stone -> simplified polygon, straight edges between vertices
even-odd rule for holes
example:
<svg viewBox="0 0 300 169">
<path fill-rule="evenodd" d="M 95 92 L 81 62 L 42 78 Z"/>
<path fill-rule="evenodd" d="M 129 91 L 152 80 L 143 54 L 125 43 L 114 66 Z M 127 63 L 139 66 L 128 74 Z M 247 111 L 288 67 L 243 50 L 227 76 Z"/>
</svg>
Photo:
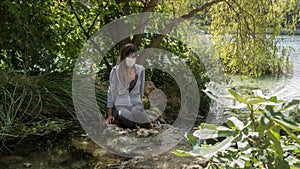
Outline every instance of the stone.
<svg viewBox="0 0 300 169">
<path fill-rule="evenodd" d="M 150 120 L 150 121 L 154 121 L 160 118 L 162 114 L 162 112 L 157 108 L 151 108 L 149 109 L 145 109 L 145 111 L 147 114 Z"/>
<path fill-rule="evenodd" d="M 83 169 L 87 168 L 88 164 L 88 162 L 84 160 L 79 160 L 81 161 L 76 161 L 71 164 L 71 169 Z"/>
<path fill-rule="evenodd" d="M 117 164 L 108 164 L 107 167 L 109 169 L 119 169 L 119 165 Z"/>
<path fill-rule="evenodd" d="M 159 134 L 159 131 L 158 131 L 154 129 L 150 129 L 149 131 L 148 129 L 148 133 L 152 135 L 156 135 Z"/>
<path fill-rule="evenodd" d="M 24 165 L 23 166 L 26 168 L 28 168 L 32 166 L 32 163 L 26 162 L 22 164 Z"/>
<path fill-rule="evenodd" d="M 137 131 L 136 135 L 138 136 L 136 137 L 146 137 L 150 135 L 147 129 L 141 128 L 141 129 Z"/>
<path fill-rule="evenodd" d="M 129 135 L 129 132 L 125 130 L 123 131 L 118 132 L 122 135 Z"/>
<path fill-rule="evenodd" d="M 194 164 L 201 165 L 202 167 L 206 167 L 208 163 L 208 159 L 202 158 L 197 158 L 191 163 Z"/>
<path fill-rule="evenodd" d="M 0 168 L 2 169 L 3 168 L 4 169 L 9 168 L 9 165 L 5 163 L 0 161 Z"/>
<path fill-rule="evenodd" d="M 203 169 L 203 167 L 199 165 L 189 165 L 191 166 L 187 166 L 186 169 Z"/>
<path fill-rule="evenodd" d="M 99 146 L 91 140 L 90 140 L 79 138 L 72 140 L 71 144 L 74 148 L 78 150 L 82 150 L 83 152 L 88 153 L 92 155 L 96 158 L 100 158 L 106 154 L 107 152 L 107 151 Z"/>
<path fill-rule="evenodd" d="M 65 163 L 69 160 L 72 159 L 71 155 L 66 151 L 68 150 L 61 150 L 61 152 L 57 154 L 51 154 L 48 162 L 49 166 L 54 167 L 58 167 Z"/>
<path fill-rule="evenodd" d="M 150 108 L 155 108 L 160 111 L 158 112 L 163 112 L 165 110 L 167 103 L 167 97 L 162 90 L 158 89 L 156 89 L 152 91 L 149 95 Z"/>
<path fill-rule="evenodd" d="M 145 96 L 148 96 L 152 90 L 156 89 L 156 88 L 155 84 L 151 81 L 145 81 L 144 88 L 144 92 Z"/>
</svg>

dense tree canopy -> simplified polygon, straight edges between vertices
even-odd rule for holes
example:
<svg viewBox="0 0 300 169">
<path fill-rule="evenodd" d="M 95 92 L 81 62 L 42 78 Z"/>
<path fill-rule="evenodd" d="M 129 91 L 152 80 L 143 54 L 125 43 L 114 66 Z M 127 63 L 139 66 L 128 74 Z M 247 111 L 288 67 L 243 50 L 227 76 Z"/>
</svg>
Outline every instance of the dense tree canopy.
<svg viewBox="0 0 300 169">
<path fill-rule="evenodd" d="M 143 12 L 161 12 L 191 20 L 201 28 L 206 30 L 211 34 L 218 51 L 219 58 L 223 61 L 227 72 L 234 73 L 248 74 L 257 76 L 266 73 L 276 73 L 282 71 L 280 64 L 287 59 L 278 55 L 281 53 L 277 51 L 275 38 L 284 30 L 295 30 L 298 18 L 299 1 L 295 0 L 266 1 L 254 0 L 236 0 L 186 1 L 176 0 L 172 1 L 146 0 L 135 1 L 123 0 L 108 1 L 84 0 L 79 1 L 73 0 L 65 1 L 57 0 L 51 1 L 47 0 L 43 1 L 15 1 L 5 0 L 0 3 L 1 28 L 0 44 L 1 48 L 0 61 L 1 69 L 9 69 L 21 72 L 35 74 L 41 72 L 71 71 L 83 43 L 104 25 L 123 16 Z M 126 39 L 119 43 L 119 47 L 128 42 L 132 42 L 141 48 L 156 47 L 164 48 L 172 51 L 173 46 L 161 43 L 165 36 L 145 35 L 141 34 Z M 104 62 L 109 69 L 116 62 L 117 50 L 115 50 L 115 58 L 104 58 Z M 181 53 L 185 52 L 186 48 L 182 48 Z"/>
</svg>

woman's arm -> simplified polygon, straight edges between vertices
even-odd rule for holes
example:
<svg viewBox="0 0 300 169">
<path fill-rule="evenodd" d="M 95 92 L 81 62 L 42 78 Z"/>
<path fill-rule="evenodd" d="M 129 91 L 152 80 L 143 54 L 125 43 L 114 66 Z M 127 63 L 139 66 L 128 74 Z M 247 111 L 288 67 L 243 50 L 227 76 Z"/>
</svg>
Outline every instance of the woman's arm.
<svg viewBox="0 0 300 169">
<path fill-rule="evenodd" d="M 140 98 L 142 102 L 143 94 L 144 96 L 144 91 L 145 77 L 145 69 L 146 68 L 142 67 L 141 78 L 140 93 Z"/>
<path fill-rule="evenodd" d="M 110 83 L 107 94 L 107 118 L 106 123 L 109 124 L 110 124 L 115 121 L 113 120 L 115 119 L 112 114 L 112 110 L 114 102 L 114 92 L 116 84 L 114 83 L 117 82 L 113 79 L 115 79 L 114 75 L 115 69 L 113 68 L 110 73 L 110 75 L 109 79 Z"/>
<path fill-rule="evenodd" d="M 114 93 L 115 93 L 114 90 L 116 90 L 116 83 L 115 85 L 116 81 L 114 76 L 115 72 L 115 69 L 113 68 L 110 73 L 109 80 L 109 84 L 110 82 L 107 94 L 107 108 L 113 108 L 114 100 L 114 96 L 115 98 Z"/>
</svg>

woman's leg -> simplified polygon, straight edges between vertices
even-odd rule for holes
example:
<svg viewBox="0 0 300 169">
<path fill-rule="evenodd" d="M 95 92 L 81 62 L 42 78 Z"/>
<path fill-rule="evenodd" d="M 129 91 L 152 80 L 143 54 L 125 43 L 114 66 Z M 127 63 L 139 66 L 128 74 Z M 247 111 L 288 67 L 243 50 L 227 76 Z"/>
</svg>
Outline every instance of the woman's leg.
<svg viewBox="0 0 300 169">
<path fill-rule="evenodd" d="M 153 129 L 153 125 L 148 117 L 147 113 L 144 110 L 144 109 L 143 105 L 139 104 L 134 106 L 133 106 L 131 110 L 132 114 L 133 117 L 135 121 L 139 123 L 140 126 L 144 128 Z"/>
<path fill-rule="evenodd" d="M 147 114 L 144 110 L 144 108 L 142 104 L 136 104 L 138 105 L 134 105 L 131 109 L 131 112 L 133 117 L 135 121 L 135 122 L 140 123 L 149 123 L 150 121 Z"/>
<path fill-rule="evenodd" d="M 130 128 L 136 128 L 136 126 L 137 126 L 133 116 L 132 115 L 132 114 L 129 107 L 123 106 L 116 106 L 115 109 L 114 113 L 113 113 L 115 118 L 122 123 L 125 127 Z"/>
</svg>

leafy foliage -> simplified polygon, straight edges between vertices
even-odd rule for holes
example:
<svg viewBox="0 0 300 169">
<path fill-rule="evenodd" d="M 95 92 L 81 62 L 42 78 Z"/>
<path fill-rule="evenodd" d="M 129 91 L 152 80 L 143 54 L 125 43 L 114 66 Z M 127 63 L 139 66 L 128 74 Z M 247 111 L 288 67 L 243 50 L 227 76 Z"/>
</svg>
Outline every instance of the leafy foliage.
<svg viewBox="0 0 300 169">
<path fill-rule="evenodd" d="M 210 158 L 210 162 L 207 168 L 299 168 L 300 164 L 299 154 L 300 144 L 299 132 L 300 130 L 300 123 L 295 120 L 295 112 L 299 118 L 298 100 L 293 100 L 287 103 L 277 99 L 275 96 L 270 98 L 265 98 L 253 95 L 243 96 L 232 90 L 230 92 L 234 100 L 246 106 L 246 109 L 240 110 L 233 110 L 226 112 L 229 117 L 225 126 L 217 126 L 210 124 L 202 123 L 196 131 L 192 135 L 188 135 L 187 138 L 193 146 L 193 150 L 189 152 L 178 150 L 172 153 L 181 156 L 200 156 Z M 209 144 L 210 139 L 218 139 L 217 144 Z M 199 140 L 205 140 L 203 144 L 199 144 Z"/>
<path fill-rule="evenodd" d="M 277 37 L 281 32 L 283 30 L 289 30 L 292 32 L 295 28 L 296 23 L 299 21 L 299 16 L 295 14 L 293 19 L 287 18 L 287 14 L 292 13 L 295 9 L 299 8 L 299 1 L 295 0 L 281 1 L 266 1 L 252 0 L 248 1 L 239 0 L 235 1 L 225 1 L 213 6 L 208 13 L 211 18 L 210 30 L 213 40 L 216 44 L 219 55 L 218 57 L 221 58 L 225 66 L 225 70 L 229 73 L 256 76 L 260 76 L 264 74 L 277 74 L 285 71 L 283 67 L 289 64 L 288 57 L 284 51 L 279 51 L 277 47 L 280 41 Z"/>
<path fill-rule="evenodd" d="M 2 0 L 0 4 L 0 68 L 3 78 L 0 88 L 1 131 L 4 135 L 15 130 L 13 128 L 21 123 L 28 123 L 46 118 L 69 116 L 73 116 L 71 94 L 71 73 L 78 55 L 85 41 L 105 25 L 123 16 L 143 12 L 157 12 L 168 13 L 175 17 L 183 16 L 184 19 L 193 19 L 193 23 L 199 24 L 200 28 L 208 29 L 220 54 L 217 58 L 221 58 L 226 67 L 227 72 L 258 76 L 265 73 L 281 73 L 283 65 L 288 59 L 284 53 L 280 56 L 276 46 L 276 37 L 282 29 L 293 30 L 298 19 L 299 1 L 295 0 L 276 1 L 240 0 L 223 0 L 163 1 L 151 0 L 147 1 L 119 0 L 70 0 L 66 1 L 56 0 L 48 0 L 38 1 L 28 0 L 24 1 Z M 157 47 L 170 51 L 183 58 L 191 69 L 197 80 L 199 89 L 203 89 L 205 83 L 210 80 L 201 62 L 182 42 L 165 37 L 158 43 L 154 43 L 158 36 L 146 34 L 126 38 L 112 49 L 104 58 L 98 75 L 100 79 L 97 92 L 102 113 L 106 112 L 105 99 L 105 90 L 99 86 L 107 81 L 110 69 L 116 63 L 119 48 L 125 43 L 131 42 L 136 44 L 140 49 L 153 48 Z M 148 78 L 159 84 L 161 79 L 165 79 L 166 83 L 175 84 L 171 77 L 158 71 L 148 72 Z M 207 109 L 209 99 L 201 92 L 201 110 Z M 169 92 L 175 95 L 179 95 L 179 91 L 175 89 Z M 9 70 L 12 74 L 3 72 Z"/>
</svg>

